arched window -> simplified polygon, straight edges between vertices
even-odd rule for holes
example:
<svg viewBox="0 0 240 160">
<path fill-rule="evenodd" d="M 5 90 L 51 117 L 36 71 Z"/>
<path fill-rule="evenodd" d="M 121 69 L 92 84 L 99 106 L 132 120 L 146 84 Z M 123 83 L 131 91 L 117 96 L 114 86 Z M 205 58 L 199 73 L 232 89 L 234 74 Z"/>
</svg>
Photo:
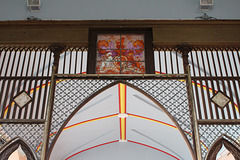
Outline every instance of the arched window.
<svg viewBox="0 0 240 160">
<path fill-rule="evenodd" d="M 229 151 L 229 154 L 233 154 L 231 155 L 236 159 L 234 160 L 238 160 L 240 156 L 240 146 L 236 143 L 232 144 L 230 141 L 225 138 L 227 138 L 234 142 L 236 142 L 231 139 L 231 138 L 224 136 L 221 137 L 217 140 L 216 141 L 212 146 L 209 151 L 207 155 L 206 160 L 216 160 L 220 158 L 219 155 L 222 151 L 222 149 L 225 149 Z"/>
<path fill-rule="evenodd" d="M 0 155 L 1 159 L 6 160 L 36 160 L 36 156 L 35 155 L 29 146 L 19 137 L 16 137 L 14 138 L 1 147 L 0 151 Z"/>
</svg>

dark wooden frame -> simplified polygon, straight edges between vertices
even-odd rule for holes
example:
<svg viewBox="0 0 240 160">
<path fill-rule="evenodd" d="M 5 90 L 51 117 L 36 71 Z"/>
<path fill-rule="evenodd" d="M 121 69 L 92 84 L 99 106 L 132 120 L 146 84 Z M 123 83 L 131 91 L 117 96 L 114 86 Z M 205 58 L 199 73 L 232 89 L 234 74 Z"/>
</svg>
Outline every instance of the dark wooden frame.
<svg viewBox="0 0 240 160">
<path fill-rule="evenodd" d="M 222 147 L 223 144 L 227 150 L 228 149 L 229 152 L 233 155 L 236 160 L 238 160 L 240 156 L 240 150 L 230 142 L 222 136 L 219 138 L 218 138 L 209 150 L 209 151 L 206 157 L 206 160 L 215 160 L 218 153 Z M 239 145 L 238 147 L 240 147 Z"/>
<path fill-rule="evenodd" d="M 210 98 L 211 102 L 215 104 L 215 105 L 221 109 L 225 108 L 227 105 L 229 103 L 232 102 L 232 99 L 224 93 L 221 91 L 217 91 L 219 92 L 214 93 L 214 95 Z M 228 103 L 226 105 L 222 107 L 217 104 L 217 103 L 213 101 L 213 98 L 219 93 L 221 93 L 222 94 L 229 99 Z"/>
<path fill-rule="evenodd" d="M 154 66 L 153 44 L 152 43 L 152 32 L 151 28 L 149 29 L 144 28 L 146 29 L 137 28 L 133 29 L 134 28 L 131 28 L 127 29 L 90 29 L 89 32 L 89 47 L 88 58 L 87 73 L 90 74 L 95 74 L 96 72 L 96 53 L 97 39 L 97 35 L 100 34 L 144 34 L 145 44 L 145 72 L 148 74 L 153 74 L 155 73 Z"/>
<path fill-rule="evenodd" d="M 12 153 L 17 149 L 19 145 L 21 145 L 23 150 L 27 157 L 27 159 L 32 160 L 37 160 L 36 156 L 33 151 L 28 145 L 27 143 L 23 141 L 20 137 L 15 137 L 5 144 L 0 148 L 0 156 L 2 160 L 7 160 Z"/>
<path fill-rule="evenodd" d="M 22 109 L 26 106 L 32 101 L 32 97 L 25 91 L 21 91 L 21 92 L 17 94 L 17 95 L 13 97 L 13 100 L 20 109 Z M 24 93 L 30 98 L 30 101 L 29 101 L 24 105 L 22 107 L 18 105 L 18 104 L 19 103 L 15 102 L 15 98 L 19 96 L 21 94 Z"/>
<path fill-rule="evenodd" d="M 88 47 L 88 31 L 93 28 L 107 29 L 112 28 L 119 29 L 134 28 L 132 29 L 141 28 L 152 28 L 153 34 L 153 42 L 154 46 L 165 46 L 170 47 L 186 43 L 196 47 L 223 47 L 225 46 L 240 47 L 240 20 L 213 20 L 209 21 L 195 20 L 92 20 L 70 21 L 55 21 L 51 20 L 31 21 L 22 20 L 24 21 L 0 21 L 0 45 L 10 45 L 17 46 L 15 45 L 28 46 L 43 46 L 47 47 L 54 43 L 62 43 L 70 47 L 77 46 Z"/>
</svg>

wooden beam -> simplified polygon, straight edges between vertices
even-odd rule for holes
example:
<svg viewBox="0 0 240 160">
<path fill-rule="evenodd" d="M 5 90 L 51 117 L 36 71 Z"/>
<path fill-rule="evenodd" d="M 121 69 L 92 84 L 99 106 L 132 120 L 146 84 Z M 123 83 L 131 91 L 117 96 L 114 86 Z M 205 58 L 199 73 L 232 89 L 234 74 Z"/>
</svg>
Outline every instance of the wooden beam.
<svg viewBox="0 0 240 160">
<path fill-rule="evenodd" d="M 219 120 L 198 120 L 198 124 L 201 125 L 210 125 L 211 123 L 211 125 L 215 124 L 218 125 L 223 124 L 227 125 L 232 124 L 240 124 L 240 120 L 238 119 L 221 119 L 223 120 L 217 119 Z"/>
<path fill-rule="evenodd" d="M 39 45 L 49 46 L 50 44 L 57 43 L 65 44 L 67 46 L 80 46 L 84 47 L 88 46 L 88 32 L 90 28 L 119 29 L 126 29 L 149 28 L 153 30 L 153 42 L 154 46 L 174 46 L 185 43 L 195 46 L 205 47 L 212 46 L 216 47 L 229 46 L 240 47 L 240 20 L 211 20 L 207 21 L 201 20 L 93 20 L 71 21 L 57 21 L 49 20 L 29 21 L 23 20 L 25 21 L 0 21 L 0 45 L 25 45 L 30 46 Z"/>
<path fill-rule="evenodd" d="M 203 25 L 199 26 L 191 25 L 187 25 L 184 27 L 179 27 L 179 25 L 174 26 L 170 28 L 168 27 L 161 27 L 153 28 L 153 42 L 154 46 L 175 46 L 181 44 L 188 44 L 194 47 L 194 46 L 199 47 L 215 47 L 234 46 L 239 47 L 240 45 L 240 26 L 227 26 L 223 25 L 221 26 L 217 26 L 211 25 L 211 27 L 209 23 L 209 25 Z"/>
<path fill-rule="evenodd" d="M 9 123 L 20 124 L 24 124 L 28 123 L 33 124 L 44 124 L 45 120 L 43 119 L 0 119 L 0 124 L 2 124 L 6 123 L 4 124 L 8 123 L 9 125 Z"/>
<path fill-rule="evenodd" d="M 87 47 L 88 45 L 88 28 L 79 28 L 75 26 L 74 27 L 54 26 L 43 25 L 39 26 L 21 26 L 17 25 L 13 26 L 12 25 L 8 26 L 0 26 L 0 44 L 5 45 L 9 44 L 13 45 L 40 46 L 45 46 L 47 47 L 52 44 L 57 43 L 65 44 L 67 46 L 76 46 Z"/>
</svg>

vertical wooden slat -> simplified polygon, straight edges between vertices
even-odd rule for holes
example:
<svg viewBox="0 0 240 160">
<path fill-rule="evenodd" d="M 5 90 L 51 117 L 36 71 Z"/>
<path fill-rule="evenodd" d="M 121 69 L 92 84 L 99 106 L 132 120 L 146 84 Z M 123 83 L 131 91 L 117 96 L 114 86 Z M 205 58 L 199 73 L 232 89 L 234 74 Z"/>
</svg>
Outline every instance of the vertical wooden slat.
<svg viewBox="0 0 240 160">
<path fill-rule="evenodd" d="M 38 81 L 40 81 L 40 82 L 39 86 L 36 86 L 40 88 L 38 90 L 38 94 L 37 98 L 36 96 L 34 96 L 36 99 L 36 108 L 35 115 L 35 119 L 37 119 L 40 112 L 40 108 L 39 110 L 40 106 L 40 102 L 42 89 L 42 79 Z M 41 65 L 40 65 L 43 52 L 43 49 L 39 49 L 40 55 L 38 63 L 37 71 L 36 75 L 39 76 L 39 72 L 40 68 Z M 36 90 L 35 93 L 36 95 Z M 34 107 L 34 104 L 33 105 Z"/>
<path fill-rule="evenodd" d="M 35 101 L 35 97 L 37 84 L 37 80 L 35 80 L 37 79 L 33 80 L 33 92 L 32 100 L 30 110 L 30 117 L 29 115 L 30 119 L 33 118 L 34 105 Z M 31 75 L 32 78 L 34 76 L 34 72 L 36 64 L 36 60 L 37 54 L 38 49 L 34 48 L 34 54 L 33 65 Z M 29 95 L 30 93 L 32 90 L 31 91 L 32 88 L 30 88 Z"/>
<path fill-rule="evenodd" d="M 7 116 L 8 120 L 10 118 L 12 119 L 14 117 L 9 117 L 11 116 L 9 115 L 15 116 L 16 107 L 17 107 L 15 103 L 13 104 L 15 105 L 12 105 L 13 103 L 14 91 L 15 93 L 16 80 L 13 80 L 13 86 L 12 84 L 11 88 L 7 88 L 10 89 L 9 101 L 8 108 Z M 14 50 L 12 50 L 11 54 L 15 54 L 14 55 L 11 66 L 12 66 L 10 70 L 9 76 L 12 77 L 12 76 L 16 76 L 17 75 L 13 75 L 14 67 L 14 66 L 18 64 L 19 63 L 15 63 L 15 61 L 17 53 L 20 49 L 18 48 Z M 16 60 L 19 61 L 19 60 L 20 59 Z M 12 115 L 11 113 L 12 111 Z"/>
<path fill-rule="evenodd" d="M 165 59 L 165 66 L 166 74 L 168 74 L 167 59 L 167 54 L 165 49 L 164 54 L 164 59 L 165 57 L 164 61 Z"/>
<path fill-rule="evenodd" d="M 217 76 L 216 65 L 215 59 L 213 55 L 213 51 L 215 50 L 211 49 L 211 55 L 213 62 L 214 71 L 214 75 Z M 221 118 L 220 117 L 219 109 L 215 103 L 214 104 L 216 112 L 217 119 Z M 210 81 L 212 82 L 212 86 L 213 94 L 217 93 L 216 92 L 215 87 L 216 89 L 214 82 L 215 81 Z"/>
<path fill-rule="evenodd" d="M 75 53 L 75 63 L 74 74 L 77 74 L 77 71 L 78 61 L 79 63 L 78 59 L 78 55 L 79 47 L 77 50 L 76 48 L 74 49 Z M 81 71 L 80 70 L 80 72 L 81 72 Z"/>
<path fill-rule="evenodd" d="M 213 53 L 211 49 L 209 47 L 206 51 L 207 63 L 209 67 L 209 75 L 210 77 L 213 76 L 212 69 L 211 70 L 209 51 L 210 53 L 210 54 L 212 58 L 211 58 L 213 61 L 213 62 L 211 62 L 212 63 L 214 63 L 214 62 L 213 57 L 212 55 Z M 211 101 L 210 104 L 209 104 L 211 108 L 214 108 L 211 110 L 214 111 L 212 110 L 214 109 L 216 116 L 217 119 L 219 119 L 218 109 L 216 105 L 216 104 L 213 103 L 213 106 L 215 107 L 212 107 L 211 103 L 212 105 Z M 214 85 L 213 80 L 210 80 L 212 92 L 214 96 L 215 92 L 215 91 L 214 87 L 215 89 Z M 210 88 L 208 85 L 207 88 L 209 96 L 209 100 L 210 102 Z M 214 72 L 215 70 L 215 64 L 213 65 L 214 67 Z M 216 76 L 216 73 L 215 74 Z"/>
<path fill-rule="evenodd" d="M 232 50 L 231 54 L 232 52 L 232 57 L 233 61 L 232 66 L 233 64 L 236 72 L 236 76 L 239 77 L 239 72 L 238 71 L 239 67 L 238 67 L 240 64 L 237 65 L 236 58 L 234 57 L 236 57 L 234 53 L 238 54 L 237 53 L 239 52 L 235 51 L 237 52 L 234 52 L 233 48 Z"/>
<path fill-rule="evenodd" d="M 200 68 L 200 64 L 198 54 L 196 51 L 196 58 L 197 66 L 198 74 L 199 78 L 201 75 Z"/>
<path fill-rule="evenodd" d="M 84 73 L 82 72 L 83 70 L 83 57 L 84 49 L 81 49 L 80 52 L 80 57 L 81 61 L 79 67 L 80 65 L 80 74 Z"/>
<path fill-rule="evenodd" d="M 162 74 L 162 70 L 161 63 L 162 62 L 161 59 L 161 49 L 158 50 L 159 56 L 159 70 L 160 74 Z"/>
<path fill-rule="evenodd" d="M 232 94 L 233 92 L 236 96 L 236 91 L 235 94 L 233 90 L 232 92 L 232 87 L 234 86 L 231 85 L 229 80 L 226 80 L 228 86 L 226 87 L 229 88 L 229 94 L 231 98 L 232 103 L 230 104 L 229 103 L 229 108 L 230 106 L 231 105 L 231 106 L 233 113 L 233 117 L 230 117 L 230 119 L 237 119 L 236 111 L 235 108 L 233 94 Z"/>
<path fill-rule="evenodd" d="M 10 118 L 10 114 L 12 110 L 12 103 L 14 91 L 15 86 L 16 82 L 15 78 L 14 80 L 11 80 L 9 84 L 11 84 L 11 86 L 8 86 L 8 88 L 9 92 L 7 92 L 8 94 L 7 95 L 9 96 L 9 100 L 7 105 L 8 109 L 8 111 L 6 115 L 6 118 L 9 119 Z"/>
<path fill-rule="evenodd" d="M 16 77 L 18 72 L 18 68 L 20 68 L 19 64 L 21 55 L 23 51 L 23 48 L 22 48 L 18 51 L 20 52 L 19 55 L 17 65 L 16 71 L 14 77 Z M 15 117 L 16 115 L 16 111 L 17 109 L 21 110 L 21 108 L 20 108 L 15 104 L 11 107 L 13 108 L 13 112 L 12 119 L 13 119 L 17 118 Z M 16 94 L 18 95 L 19 91 L 20 93 L 21 81 L 19 81 L 17 88 L 17 90 Z M 13 90 L 15 89 L 14 87 Z"/>
<path fill-rule="evenodd" d="M 45 112 L 47 99 L 48 87 L 49 89 L 48 85 L 50 81 L 49 80 L 45 80 L 45 84 L 44 91 L 43 100 L 42 107 L 43 105 L 41 112 L 41 119 L 44 119 Z"/>
<path fill-rule="evenodd" d="M 176 54 L 174 55 L 176 55 L 175 59 L 176 57 L 176 62 L 177 70 L 177 74 L 180 74 L 179 67 L 179 61 L 178 54 L 177 50 L 175 50 Z"/>
<path fill-rule="evenodd" d="M 196 76 L 195 71 L 195 67 L 193 57 L 193 52 L 192 50 L 190 53 L 191 61 L 191 65 L 192 63 L 191 68 L 193 75 L 191 75 L 195 77 Z M 193 51 L 195 52 L 197 51 L 195 50 Z"/>
<path fill-rule="evenodd" d="M 223 92 L 226 96 L 227 95 L 227 91 L 225 83 L 226 82 L 222 80 L 222 82 L 221 80 L 223 88 Z M 229 111 L 229 106 L 227 105 L 228 106 L 224 107 L 226 109 L 228 117 L 227 119 L 231 119 L 230 110 Z M 228 88 L 229 90 L 230 90 L 230 88 Z M 230 92 L 230 91 L 229 91 L 229 92 Z"/>
<path fill-rule="evenodd" d="M 240 97 L 240 95 L 238 94 L 238 92 L 236 92 L 237 93 L 236 95 L 237 95 L 237 98 L 236 98 L 237 99 L 238 109 L 240 115 L 240 101 L 238 97 Z M 240 80 L 235 81 L 235 83 L 234 83 L 237 87 L 235 87 L 239 89 L 240 88 Z M 236 84 L 236 83 L 238 83 Z M 237 84 L 239 84 L 237 85 Z"/>
<path fill-rule="evenodd" d="M 9 90 L 8 89 L 10 86 L 10 82 L 12 81 L 8 80 L 4 80 L 3 86 L 7 85 L 7 89 L 6 89 L 4 94 L 2 95 L 5 95 L 4 100 L 2 106 L 2 112 L 1 117 L 4 118 L 5 111 L 7 106 L 6 107 L 7 100 L 6 95 L 8 95 Z M 5 83 L 6 81 L 6 85 Z"/>
<path fill-rule="evenodd" d="M 49 49 L 45 52 L 49 53 L 49 59 L 47 72 L 47 76 L 50 76 L 51 72 L 50 69 L 51 71 L 51 65 L 52 67 L 51 63 L 52 57 L 53 57 L 50 51 L 49 50 Z"/>
<path fill-rule="evenodd" d="M 46 81 L 43 81 L 44 86 L 45 85 L 44 89 L 43 100 L 42 104 L 41 117 L 40 115 L 41 119 L 44 119 L 45 112 L 46 106 L 47 96 L 48 90 L 48 86 L 49 80 L 44 80 Z M 51 57 L 52 53 L 47 51 L 49 51 L 48 47 L 46 50 L 45 48 L 45 54 L 44 67 L 45 65 L 46 58 L 47 56 L 49 57 L 49 61 L 46 65 L 48 66 L 47 73 L 47 77 L 49 74 L 49 70 L 51 66 L 51 59 L 52 55 Z"/>
<path fill-rule="evenodd" d="M 62 53 L 64 54 L 64 58 L 63 67 L 63 74 L 65 74 L 65 70 L 66 62 L 66 58 L 67 52 Z"/>
<path fill-rule="evenodd" d="M 5 94 L 4 93 L 4 88 L 6 80 L 1 80 L 0 79 L 0 83 L 2 81 L 2 83 L 0 93 L 0 104 L 1 108 L 0 107 L 1 114 L 0 118 L 3 118 L 3 114 L 2 114 L 5 109 L 4 105 L 1 105 L 3 103 L 4 99 L 5 98 L 3 98 Z"/>
<path fill-rule="evenodd" d="M 210 114 L 210 118 L 213 119 L 213 113 L 210 101 L 208 100 L 210 100 L 210 96 L 209 91 L 208 83 L 209 82 L 205 81 L 206 91 L 207 95 L 203 97 L 208 97 L 206 98 L 208 99 L 205 98 L 203 99 L 206 99 L 207 102 L 206 103 L 208 102 L 208 106 Z M 203 64 L 202 67 L 203 65 L 203 73 L 204 71 L 203 76 L 206 77 L 206 63 L 203 57 L 203 51 L 205 50 L 201 50 L 200 56 Z M 206 49 L 205 52 L 207 52 Z"/>
<path fill-rule="evenodd" d="M 45 72 L 46 61 L 47 55 L 47 50 L 44 48 L 43 52 L 44 50 L 44 58 L 43 63 L 42 76 L 41 74 L 42 77 L 46 75 L 44 74 Z"/>
<path fill-rule="evenodd" d="M 6 80 L 3 80 L 0 92 L 0 99 L 1 97 L 0 102 L 1 105 L 2 103 L 4 104 L 0 106 L 2 107 L 0 108 L 1 112 L 1 117 L 2 119 L 4 114 L 5 108 L 4 101 L 7 100 L 3 98 L 5 94 L 4 93 L 4 89 L 3 91 L 5 84 Z M 1 48 L 1 56 L 3 56 L 3 62 L 1 63 L 0 72 L 0 76 L 3 74 L 5 73 L 1 71 L 3 71 L 4 62 L 6 61 L 5 59 L 7 56 L 7 52 L 9 48 Z M 2 53 L 4 50 L 4 54 Z M 3 102 L 2 101 L 3 99 Z"/>
<path fill-rule="evenodd" d="M 173 55 L 172 57 L 173 52 L 172 54 L 173 50 L 171 47 L 170 54 L 170 65 L 168 65 L 172 67 L 171 68 L 170 74 L 174 74 L 173 65 L 174 61 L 173 63 Z"/>
<path fill-rule="evenodd" d="M 15 57 L 15 54 L 12 54 L 12 53 L 14 49 L 15 48 L 11 48 L 10 51 L 10 56 L 8 57 L 8 61 L 6 67 L 5 76 L 4 74 L 5 77 L 8 76 L 7 74 L 10 67 L 10 72 L 11 74 L 11 68 L 13 68 L 13 65 L 10 65 L 10 61 L 12 56 Z M 8 75 L 10 76 L 12 75 Z"/>
<path fill-rule="evenodd" d="M 205 82 L 207 95 L 207 100 L 209 108 L 210 114 L 210 118 L 213 119 L 214 118 L 213 113 L 213 112 L 210 100 L 211 96 L 210 98 L 210 91 L 208 83 L 208 81 L 205 81 L 206 83 Z"/>
<path fill-rule="evenodd" d="M 219 69 L 218 67 L 220 73 L 220 77 L 223 77 L 223 73 L 222 69 L 223 69 L 221 65 L 220 57 L 219 56 L 219 52 L 220 52 L 218 48 L 216 51 L 217 52 L 216 57 L 217 55 L 217 59 L 216 59 L 219 66 L 218 65 Z"/>
<path fill-rule="evenodd" d="M 224 70 L 226 75 L 223 75 L 223 74 L 220 76 L 227 76 L 228 78 L 229 75 L 227 70 L 225 56 L 224 55 L 224 51 L 226 51 L 222 48 L 221 47 L 219 52 L 222 54 L 219 54 L 219 59 L 221 55 L 221 57 L 222 61 L 218 62 L 220 63 L 220 68 L 222 69 L 222 73 Z"/>
<path fill-rule="evenodd" d="M 27 66 L 26 76 L 31 76 L 33 73 L 33 71 L 31 75 L 31 73 L 30 71 L 31 71 L 30 69 L 32 61 L 31 63 L 31 59 L 32 55 L 34 49 L 33 48 L 29 48 L 31 49 L 28 49 L 29 53 L 29 58 Z M 24 119 L 28 118 L 26 117 L 30 118 L 28 115 L 29 110 L 32 103 L 28 104 L 25 108 Z M 31 78 L 28 82 L 27 91 L 28 94 L 30 95 L 32 83 L 33 80 Z M 27 81 L 26 82 L 27 84 Z"/>
<path fill-rule="evenodd" d="M 197 102 L 198 115 L 199 119 L 202 119 L 202 114 L 200 100 L 199 102 L 200 99 L 198 91 L 198 84 L 196 83 L 199 83 L 195 80 L 194 79 L 195 91 L 196 94 L 195 94 Z"/>
<path fill-rule="evenodd" d="M 26 50 L 29 52 L 28 61 L 26 73 L 25 77 L 26 76 L 28 76 L 30 67 L 31 59 L 32 53 L 32 49 L 28 49 L 30 50 Z"/>
<path fill-rule="evenodd" d="M 204 115 L 205 119 L 209 119 L 207 109 L 206 110 L 207 106 L 206 108 L 206 102 L 205 95 L 203 89 L 203 84 L 202 80 L 199 80 L 200 86 L 201 95 L 202 101 L 202 106 L 204 109 Z"/>
<path fill-rule="evenodd" d="M 229 52 L 231 51 L 227 50 L 226 49 L 227 54 L 226 52 L 227 57 L 227 61 L 229 65 L 230 69 L 231 76 L 234 76 L 233 70 L 233 66 L 231 65 L 233 65 L 230 61 L 230 53 Z M 233 61 L 233 63 L 234 63 L 234 62 Z M 228 72 L 228 71 L 227 70 L 227 72 Z"/>
<path fill-rule="evenodd" d="M 1 64 L 0 65 L 1 65 L 0 70 L 0 77 L 3 73 L 4 75 L 3 68 L 4 64 L 6 60 L 5 58 L 7 57 L 7 50 L 8 52 L 9 48 L 2 48 L 0 52 L 1 52 L 1 54 L 2 57 L 3 55 L 3 60 Z M 4 53 L 2 53 L 3 52 L 4 50 Z M 6 70 L 5 71 L 6 73 Z"/>
</svg>

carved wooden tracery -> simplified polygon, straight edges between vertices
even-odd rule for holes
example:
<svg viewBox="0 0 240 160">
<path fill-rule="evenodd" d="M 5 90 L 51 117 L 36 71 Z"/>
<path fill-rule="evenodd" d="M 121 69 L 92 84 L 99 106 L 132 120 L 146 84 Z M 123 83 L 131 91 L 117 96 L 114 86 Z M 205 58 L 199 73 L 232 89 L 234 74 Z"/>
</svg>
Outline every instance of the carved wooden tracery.
<svg viewBox="0 0 240 160">
<path fill-rule="evenodd" d="M 206 158 L 206 160 L 215 160 L 217 156 L 217 155 L 221 149 L 223 145 L 224 145 L 227 150 L 234 156 L 235 160 L 238 160 L 240 157 L 240 149 L 239 151 L 240 146 L 236 143 L 234 144 L 236 145 L 234 145 L 225 138 L 223 136 L 221 137 L 217 140 L 216 141 L 210 149 Z"/>
<path fill-rule="evenodd" d="M 0 147 L 0 156 L 2 160 L 8 160 L 8 159 L 14 151 L 16 151 L 19 147 L 20 145 L 22 150 L 26 156 L 28 160 L 37 160 L 37 159 L 34 153 L 31 148 L 27 145 L 27 143 L 23 141 L 20 137 L 15 137 L 3 146 L 2 147 L 1 149 Z"/>
</svg>

